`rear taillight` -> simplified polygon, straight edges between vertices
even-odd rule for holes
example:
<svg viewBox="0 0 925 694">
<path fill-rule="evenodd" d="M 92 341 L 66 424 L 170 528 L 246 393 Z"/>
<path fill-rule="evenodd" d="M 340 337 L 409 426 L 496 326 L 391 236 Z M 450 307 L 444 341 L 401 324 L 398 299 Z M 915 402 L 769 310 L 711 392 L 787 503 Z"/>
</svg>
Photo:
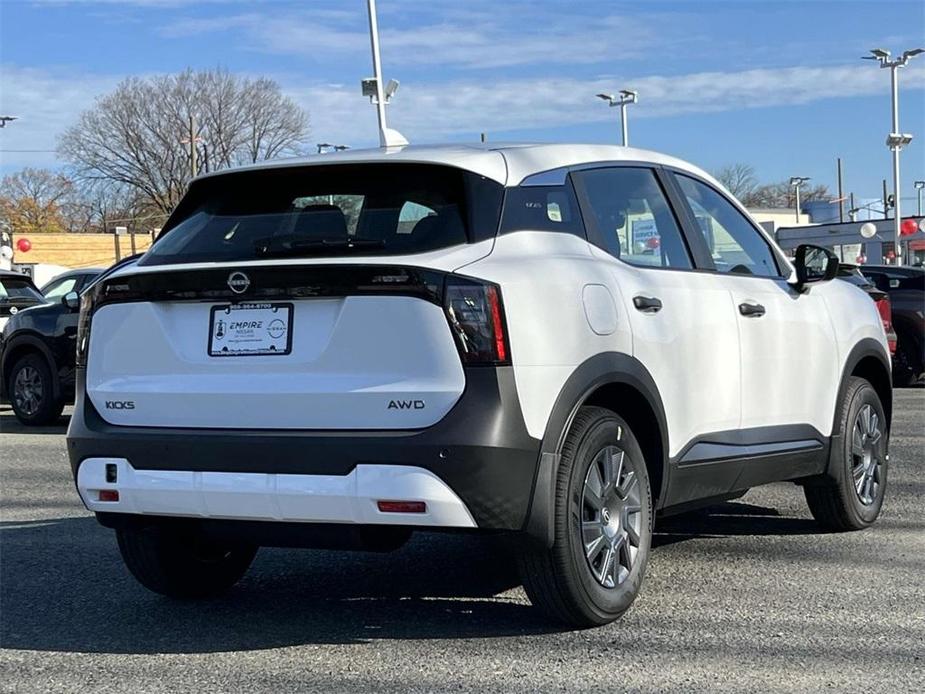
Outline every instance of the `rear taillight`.
<svg viewBox="0 0 925 694">
<path fill-rule="evenodd" d="M 85 367 L 87 362 L 87 350 L 89 342 L 89 337 L 91 316 L 96 298 L 98 292 L 94 289 L 89 289 L 81 297 L 76 339 L 76 367 Z"/>
<path fill-rule="evenodd" d="M 888 337 L 888 346 L 891 353 L 895 353 L 896 345 L 895 334 L 892 327 L 891 308 L 891 300 L 886 295 L 874 301 L 881 319 L 884 330 Z"/>
<path fill-rule="evenodd" d="M 493 284 L 449 276 L 444 289 L 444 306 L 450 326 L 457 343 L 463 363 L 467 365 L 510 365 L 510 350 L 506 329 L 503 304 L 500 289 Z"/>
</svg>

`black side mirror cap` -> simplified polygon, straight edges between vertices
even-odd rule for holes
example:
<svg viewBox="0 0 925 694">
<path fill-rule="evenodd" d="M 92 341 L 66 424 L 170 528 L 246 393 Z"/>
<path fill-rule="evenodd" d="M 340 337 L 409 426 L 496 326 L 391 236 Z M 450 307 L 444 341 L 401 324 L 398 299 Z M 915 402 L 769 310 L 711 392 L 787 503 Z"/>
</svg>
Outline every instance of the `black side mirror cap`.
<svg viewBox="0 0 925 694">
<path fill-rule="evenodd" d="M 78 309 L 80 305 L 80 298 L 78 292 L 72 291 L 64 295 L 61 300 L 62 304 L 71 309 Z"/>
<path fill-rule="evenodd" d="M 811 285 L 829 281 L 836 277 L 839 266 L 839 259 L 833 252 L 823 247 L 801 243 L 796 250 L 794 263 L 797 277 L 795 285 L 797 290 L 801 291 Z"/>
</svg>

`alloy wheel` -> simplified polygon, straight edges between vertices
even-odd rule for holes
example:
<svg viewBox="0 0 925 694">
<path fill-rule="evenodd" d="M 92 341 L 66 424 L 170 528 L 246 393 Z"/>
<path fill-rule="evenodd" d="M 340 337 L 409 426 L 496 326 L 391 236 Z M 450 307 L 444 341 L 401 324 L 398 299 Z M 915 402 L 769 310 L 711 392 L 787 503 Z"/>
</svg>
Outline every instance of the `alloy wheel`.
<svg viewBox="0 0 925 694">
<path fill-rule="evenodd" d="M 606 588 L 615 588 L 624 582 L 631 573 L 640 545 L 642 517 L 641 492 L 640 484 L 627 453 L 616 446 L 606 446 L 594 458 L 585 477 L 582 494 L 580 513 L 581 538 L 587 563 L 596 580 Z"/>
<path fill-rule="evenodd" d="M 38 411 L 44 396 L 44 383 L 38 370 L 32 366 L 27 365 L 18 371 L 14 382 L 13 395 L 15 403 L 19 411 L 26 416 L 32 416 Z"/>
<path fill-rule="evenodd" d="M 862 504 L 871 505 L 877 500 L 883 480 L 883 457 L 882 445 L 883 435 L 880 418 L 870 404 L 864 404 L 858 412 L 852 431 L 851 447 L 852 467 L 852 475 L 856 492 Z"/>
</svg>

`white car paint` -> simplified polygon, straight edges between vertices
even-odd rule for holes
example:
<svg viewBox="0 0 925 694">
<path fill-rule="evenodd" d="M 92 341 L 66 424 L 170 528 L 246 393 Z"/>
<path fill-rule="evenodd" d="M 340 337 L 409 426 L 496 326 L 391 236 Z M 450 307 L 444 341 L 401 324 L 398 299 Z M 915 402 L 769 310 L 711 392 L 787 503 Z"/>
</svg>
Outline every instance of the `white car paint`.
<svg viewBox="0 0 925 694">
<path fill-rule="evenodd" d="M 137 470 L 125 458 L 90 458 L 83 462 L 78 470 L 77 486 L 82 500 L 90 511 L 147 515 L 324 523 L 393 524 L 451 527 L 477 527 L 471 515 L 459 497 L 441 480 L 429 471 L 417 467 L 388 465 L 359 465 L 347 475 L 318 475 Z M 377 501 L 417 501 L 426 504 L 424 513 L 384 513 L 378 510 Z M 100 501 L 102 490 L 118 491 L 118 501 Z M 106 466 L 115 466 L 116 482 L 106 482 Z"/>
<path fill-rule="evenodd" d="M 573 235 L 523 230 L 473 245 L 405 256 L 291 259 L 122 268 L 117 274 L 181 272 L 199 268 L 350 264 L 410 265 L 449 271 L 499 284 L 502 293 L 519 405 L 529 435 L 542 439 L 563 385 L 583 362 L 606 351 L 634 357 L 649 371 L 659 389 L 667 420 L 668 456 L 676 456 L 691 440 L 712 432 L 791 424 L 811 424 L 825 437 L 831 433 L 838 387 L 848 353 L 862 338 L 874 337 L 889 357 L 884 333 L 872 301 L 850 283 L 830 282 L 800 294 L 784 279 L 632 266 Z M 465 376 L 442 309 L 419 299 L 356 297 L 339 300 L 296 301 L 294 353 L 290 357 L 253 357 L 215 363 L 205 356 L 208 304 L 129 304 L 102 307 L 93 319 L 87 380 L 89 396 L 104 417 L 113 424 L 188 427 L 383 429 L 430 426 L 448 413 L 465 388 Z M 542 172 L 588 162 L 628 161 L 676 167 L 723 188 L 702 171 L 672 157 L 623 147 L 542 145 L 531 147 L 404 148 L 397 151 L 351 152 L 296 162 L 273 162 L 270 167 L 397 160 L 438 163 L 465 168 L 510 186 Z M 426 399 L 432 406 L 391 419 L 383 404 L 393 397 Z M 191 473 L 166 482 L 173 493 L 198 490 L 204 482 Z M 658 296 L 665 307 L 650 315 L 633 308 L 634 296 Z M 760 302 L 768 311 L 762 318 L 743 317 L 737 307 L 743 302 Z M 246 489 L 270 482 L 229 476 L 220 482 Z M 105 410 L 106 400 L 134 400 L 135 410 Z"/>
<path fill-rule="evenodd" d="M 466 380 L 443 309 L 425 301 L 404 297 L 353 296 L 335 299 L 306 299 L 294 301 L 292 351 L 289 355 L 212 357 L 207 350 L 211 304 L 186 302 L 130 303 L 103 306 L 93 318 L 87 378 L 88 395 L 102 417 L 112 424 L 133 426 L 226 428 L 341 429 L 419 428 L 434 424 L 446 414 L 463 392 Z M 424 402 L 420 409 L 388 407 L 393 400 Z M 131 408 L 111 404 L 132 402 Z"/>
</svg>

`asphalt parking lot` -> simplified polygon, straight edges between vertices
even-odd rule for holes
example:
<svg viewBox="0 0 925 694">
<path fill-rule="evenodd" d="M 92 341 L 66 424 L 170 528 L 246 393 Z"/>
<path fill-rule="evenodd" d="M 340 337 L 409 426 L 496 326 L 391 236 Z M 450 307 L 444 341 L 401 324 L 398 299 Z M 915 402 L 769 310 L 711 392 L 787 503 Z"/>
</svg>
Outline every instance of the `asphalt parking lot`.
<svg viewBox="0 0 925 694">
<path fill-rule="evenodd" d="M 782 484 L 754 490 L 738 501 L 660 522 L 643 594 L 623 620 L 604 628 L 573 633 L 552 628 L 531 610 L 500 546 L 466 535 L 420 535 L 396 554 L 384 555 L 264 549 L 243 581 L 224 598 L 201 603 L 175 603 L 138 587 L 121 564 L 112 532 L 102 528 L 80 504 L 70 477 L 64 445 L 65 418 L 55 428 L 23 429 L 4 405 L 0 410 L 0 688 L 5 692 L 100 691 L 505 691 L 528 690 L 788 691 L 925 692 L 925 389 L 897 391 L 889 487 L 882 517 L 872 530 L 842 535 L 824 533 L 812 522 L 798 487 Z"/>
</svg>

